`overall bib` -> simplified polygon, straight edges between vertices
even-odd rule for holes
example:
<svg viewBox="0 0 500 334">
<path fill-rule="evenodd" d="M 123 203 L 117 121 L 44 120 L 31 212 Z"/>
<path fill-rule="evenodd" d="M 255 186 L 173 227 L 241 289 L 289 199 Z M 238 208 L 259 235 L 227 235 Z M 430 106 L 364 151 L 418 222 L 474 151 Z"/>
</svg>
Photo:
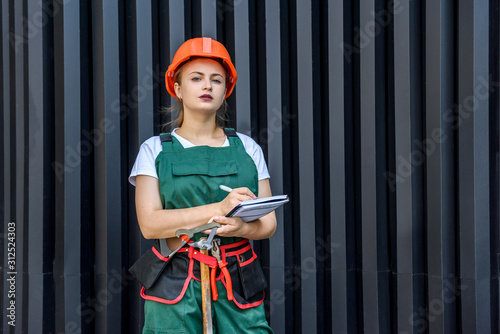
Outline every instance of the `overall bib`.
<svg viewBox="0 0 500 334">
<path fill-rule="evenodd" d="M 158 176 L 161 199 L 164 209 L 176 209 L 193 207 L 222 201 L 228 194 L 218 188 L 222 184 L 232 188 L 247 187 L 254 193 L 258 194 L 258 176 L 254 161 L 246 152 L 241 141 L 233 129 L 225 129 L 230 145 L 226 147 L 197 146 L 186 148 L 171 134 L 161 134 L 162 150 L 157 157 L 155 163 Z M 140 259 L 130 270 L 143 285 L 141 295 L 145 300 L 145 323 L 143 333 L 203 333 L 203 324 L 200 273 L 200 261 L 206 263 L 212 268 L 217 268 L 217 262 L 214 257 L 201 254 L 198 250 L 192 247 L 181 248 L 172 258 L 162 256 L 158 240 L 154 247 Z M 263 302 L 265 289 L 267 284 L 256 255 L 246 238 L 214 236 L 221 240 L 221 258 L 226 261 L 232 283 L 233 301 L 227 300 L 226 281 L 219 268 L 216 272 L 216 283 L 219 296 L 217 301 L 212 301 L 212 313 L 214 333 L 273 333 L 266 321 Z M 191 240 L 195 241 L 207 235 L 198 232 Z"/>
</svg>

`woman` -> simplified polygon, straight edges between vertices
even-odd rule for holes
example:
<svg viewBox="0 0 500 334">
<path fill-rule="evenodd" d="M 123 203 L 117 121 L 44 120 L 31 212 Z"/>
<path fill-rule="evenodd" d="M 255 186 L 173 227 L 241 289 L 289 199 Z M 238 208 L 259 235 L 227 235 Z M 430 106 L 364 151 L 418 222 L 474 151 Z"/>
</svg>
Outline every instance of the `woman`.
<svg viewBox="0 0 500 334">
<path fill-rule="evenodd" d="M 143 236 L 148 239 L 157 239 L 155 246 L 130 269 L 143 285 L 141 294 L 145 300 L 145 324 L 143 333 L 171 332 L 202 333 L 202 311 L 200 279 L 200 261 L 213 264 L 213 258 L 201 258 L 198 249 L 188 246 L 181 248 L 173 257 L 168 257 L 161 241 L 166 239 L 169 250 L 174 250 L 181 246 L 181 240 L 174 235 L 177 230 L 195 228 L 213 220 L 221 224 L 214 237 L 220 239 L 222 258 L 227 264 L 232 286 L 220 269 L 216 269 L 216 286 L 219 299 L 212 301 L 213 323 L 217 333 L 273 333 L 265 318 L 263 303 L 263 290 L 266 286 L 265 279 L 248 239 L 258 240 L 268 238 L 275 232 L 276 224 L 275 214 L 271 213 L 253 222 L 245 223 L 238 217 L 229 218 L 224 216 L 235 206 L 245 200 L 271 196 L 268 171 L 261 149 L 250 137 L 222 127 L 225 99 L 231 94 L 237 79 L 237 75 L 228 53 L 222 44 L 209 38 L 196 38 L 187 41 L 178 49 L 166 73 L 166 86 L 169 93 L 179 101 L 181 108 L 177 126 L 171 133 L 153 137 L 143 143 L 129 179 L 136 187 L 136 205 L 138 221 Z M 229 194 L 219 189 L 219 184 L 234 188 Z M 193 241 L 206 236 L 206 232 L 194 234 Z"/>
</svg>

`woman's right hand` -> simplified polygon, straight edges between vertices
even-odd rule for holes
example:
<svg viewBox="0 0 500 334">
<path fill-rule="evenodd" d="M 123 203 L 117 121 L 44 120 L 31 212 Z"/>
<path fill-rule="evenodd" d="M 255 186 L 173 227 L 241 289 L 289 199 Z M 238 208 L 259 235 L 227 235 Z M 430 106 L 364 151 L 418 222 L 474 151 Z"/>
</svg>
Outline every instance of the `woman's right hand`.
<svg viewBox="0 0 500 334">
<path fill-rule="evenodd" d="M 225 215 L 231 211 L 234 207 L 238 205 L 242 202 L 248 200 L 256 199 L 257 197 L 246 187 L 239 188 L 235 188 L 227 195 L 225 199 L 219 202 L 220 209 L 223 215 Z"/>
</svg>

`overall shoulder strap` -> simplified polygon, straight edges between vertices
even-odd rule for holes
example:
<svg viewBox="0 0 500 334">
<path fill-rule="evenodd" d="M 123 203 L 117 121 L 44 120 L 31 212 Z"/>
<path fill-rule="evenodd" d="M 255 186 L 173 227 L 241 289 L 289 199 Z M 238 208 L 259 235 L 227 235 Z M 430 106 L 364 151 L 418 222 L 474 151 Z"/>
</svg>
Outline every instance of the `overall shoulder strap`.
<svg viewBox="0 0 500 334">
<path fill-rule="evenodd" d="M 173 151 L 172 144 L 172 137 L 171 133 L 162 133 L 159 135 L 163 151 L 169 152 Z"/>
<path fill-rule="evenodd" d="M 243 145 L 235 130 L 232 128 L 224 128 L 225 133 L 228 138 L 231 147 L 232 146 L 239 146 L 243 147 Z"/>
<path fill-rule="evenodd" d="M 237 137 L 237 134 L 234 128 L 224 128 L 224 133 L 225 131 L 226 136 L 231 137 Z"/>
<path fill-rule="evenodd" d="M 169 141 L 171 142 L 172 141 L 172 137 L 171 133 L 161 133 L 160 135 L 160 139 L 162 143 L 165 142 L 169 142 Z"/>
</svg>

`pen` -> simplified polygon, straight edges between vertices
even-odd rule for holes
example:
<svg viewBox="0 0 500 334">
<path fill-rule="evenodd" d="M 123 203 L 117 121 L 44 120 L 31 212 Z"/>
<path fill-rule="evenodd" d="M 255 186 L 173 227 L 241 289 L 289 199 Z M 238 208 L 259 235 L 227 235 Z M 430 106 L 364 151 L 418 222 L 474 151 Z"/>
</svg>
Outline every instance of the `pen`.
<svg viewBox="0 0 500 334">
<path fill-rule="evenodd" d="M 219 188 L 224 191 L 229 192 L 233 191 L 231 190 L 233 189 L 224 185 L 219 185 Z"/>
<path fill-rule="evenodd" d="M 231 192 L 233 189 L 224 185 L 219 185 L 219 187 L 220 189 L 225 191 L 227 192 Z M 254 198 L 257 199 L 257 197 Z"/>
</svg>

